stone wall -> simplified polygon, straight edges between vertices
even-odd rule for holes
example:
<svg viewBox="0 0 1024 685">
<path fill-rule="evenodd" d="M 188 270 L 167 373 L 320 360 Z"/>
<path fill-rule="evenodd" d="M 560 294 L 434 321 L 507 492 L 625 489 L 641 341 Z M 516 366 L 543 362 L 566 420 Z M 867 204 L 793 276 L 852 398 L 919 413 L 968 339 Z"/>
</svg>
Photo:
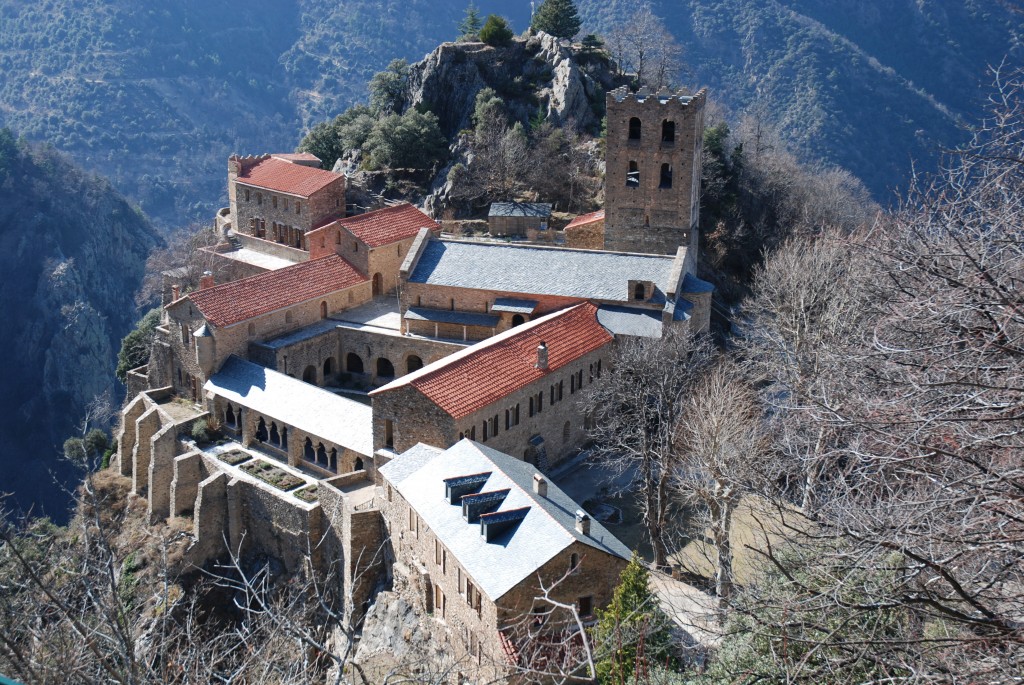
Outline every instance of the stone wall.
<svg viewBox="0 0 1024 685">
<path fill-rule="evenodd" d="M 400 454 L 420 442 L 445 449 L 464 437 L 468 437 L 503 452 L 546 468 L 573 454 L 587 439 L 584 412 L 580 402 L 584 391 L 594 382 L 599 382 L 598 363 L 604 373 L 608 368 L 612 345 L 606 345 L 555 371 L 459 421 L 455 420 L 412 386 L 403 386 L 374 395 L 374 450 L 388 448 Z M 484 435 L 484 422 L 497 416 L 497 434 Z M 573 378 L 582 374 L 582 386 L 577 388 Z M 535 411 L 530 415 L 531 398 L 533 398 Z M 550 403 L 554 386 L 556 402 Z M 561 399 L 557 399 L 559 382 L 561 386 Z M 389 423 L 392 440 L 388 441 Z M 513 422 L 518 410 L 518 423 Z M 543 394 L 539 404 L 536 396 Z"/>
<path fill-rule="evenodd" d="M 236 233 L 235 237 L 242 247 L 283 259 L 296 263 L 310 260 L 310 255 L 307 251 L 270 240 L 260 238 L 242 233 Z"/>
<path fill-rule="evenodd" d="M 394 379 L 394 377 L 383 377 L 378 374 L 378 365 L 381 359 L 385 359 L 393 366 L 396 377 L 404 375 L 410 370 L 410 361 L 415 368 L 417 359 L 425 366 L 465 347 L 456 343 L 407 336 L 386 334 L 344 326 L 337 329 L 340 345 L 340 358 L 343 370 L 354 380 L 361 380 L 372 386 L 377 386 Z M 354 371 L 350 354 L 357 356 L 363 368 L 363 374 Z"/>
<path fill-rule="evenodd" d="M 706 91 L 702 90 L 686 104 L 674 96 L 665 100 L 655 96 L 639 97 L 634 94 L 608 93 L 606 97 L 607 120 L 605 249 L 650 253 L 674 254 L 678 246 L 695 243 L 696 228 L 699 220 L 699 191 L 704 109 Z M 674 141 L 663 142 L 663 124 L 674 122 Z M 671 187 L 664 187 L 661 170 L 665 164 L 671 171 Z M 638 138 L 630 138 L 632 118 L 641 122 Z M 636 164 L 638 180 L 635 184 L 627 182 L 632 162 Z"/>
<path fill-rule="evenodd" d="M 233 211 L 232 223 L 235 234 L 247 234 L 306 251 L 306 233 L 333 217 L 344 216 L 345 208 L 345 177 L 340 175 L 335 181 L 307 198 L 248 185 L 243 181 L 236 180 L 229 172 L 229 186 L 234 186 L 232 207 Z"/>
<path fill-rule="evenodd" d="M 603 219 L 594 221 L 574 227 L 565 231 L 565 247 L 577 249 L 583 249 L 600 250 L 605 248 L 605 222 Z"/>
</svg>

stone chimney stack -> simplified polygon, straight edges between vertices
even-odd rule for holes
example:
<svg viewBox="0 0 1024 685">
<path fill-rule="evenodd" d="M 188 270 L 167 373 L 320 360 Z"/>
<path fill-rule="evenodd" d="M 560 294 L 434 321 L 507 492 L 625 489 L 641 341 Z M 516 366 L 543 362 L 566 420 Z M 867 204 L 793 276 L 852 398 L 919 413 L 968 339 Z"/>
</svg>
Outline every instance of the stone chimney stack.
<svg viewBox="0 0 1024 685">
<path fill-rule="evenodd" d="M 203 274 L 200 281 L 200 289 L 203 290 L 213 287 L 215 284 L 215 279 L 211 271 L 206 270 Z"/>
<path fill-rule="evenodd" d="M 172 302 L 177 301 L 180 297 L 180 285 L 176 284 L 171 286 L 172 296 Z"/>
<path fill-rule="evenodd" d="M 575 526 L 577 531 L 583 535 L 588 536 L 590 535 L 590 528 L 591 520 L 589 515 L 584 510 L 577 510 L 575 516 Z"/>
<path fill-rule="evenodd" d="M 545 478 L 540 473 L 536 473 L 533 477 L 533 489 L 534 493 L 541 497 L 547 498 L 548 484 Z"/>
<path fill-rule="evenodd" d="M 537 349 L 537 360 L 535 368 L 542 370 L 548 370 L 548 349 L 545 342 L 542 340 Z"/>
</svg>

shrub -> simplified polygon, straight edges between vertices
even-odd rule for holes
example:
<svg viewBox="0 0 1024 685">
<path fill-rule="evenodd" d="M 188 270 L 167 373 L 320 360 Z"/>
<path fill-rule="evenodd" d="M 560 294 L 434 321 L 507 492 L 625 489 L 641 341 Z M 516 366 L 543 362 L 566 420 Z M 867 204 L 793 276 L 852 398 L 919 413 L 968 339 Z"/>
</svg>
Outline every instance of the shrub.
<svg viewBox="0 0 1024 685">
<path fill-rule="evenodd" d="M 480 39 L 485 43 L 494 47 L 509 45 L 514 34 L 505 18 L 491 13 L 488 17 L 483 27 L 480 31 Z"/>
<path fill-rule="evenodd" d="M 207 421 L 202 419 L 200 419 L 193 424 L 191 432 L 192 438 L 198 443 L 207 443 L 210 439 L 210 433 Z"/>
</svg>

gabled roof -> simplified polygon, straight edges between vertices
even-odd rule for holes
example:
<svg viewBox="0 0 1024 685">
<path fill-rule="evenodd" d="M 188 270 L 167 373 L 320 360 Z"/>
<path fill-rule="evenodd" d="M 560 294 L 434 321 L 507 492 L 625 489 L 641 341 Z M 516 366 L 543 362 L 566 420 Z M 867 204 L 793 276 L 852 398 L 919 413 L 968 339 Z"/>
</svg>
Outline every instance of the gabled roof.
<svg viewBox="0 0 1024 685">
<path fill-rule="evenodd" d="M 673 269 L 676 257 L 667 255 L 653 255 L 603 251 L 431 239 L 424 247 L 409 277 L 410 282 L 485 290 L 524 295 L 547 295 L 625 303 L 632 301 L 628 284 L 629 280 L 652 281 L 657 288 L 647 304 L 664 305 L 668 292 L 674 292 Z"/>
<path fill-rule="evenodd" d="M 603 221 L 605 218 L 605 212 L 604 209 L 575 217 L 565 228 L 566 231 L 570 230 L 599 221 Z"/>
<path fill-rule="evenodd" d="M 490 205 L 488 217 L 503 216 L 534 217 L 550 217 L 553 206 L 549 203 L 532 203 L 510 202 L 494 202 Z"/>
<path fill-rule="evenodd" d="M 304 197 L 309 197 L 344 176 L 335 173 L 271 157 L 256 164 L 238 176 L 238 182 L 252 186 Z"/>
<path fill-rule="evenodd" d="M 199 310 L 207 322 L 216 327 L 225 327 L 290 306 L 352 287 L 369 279 L 339 255 L 331 255 L 323 258 L 300 263 L 287 267 L 190 293 L 187 297 Z"/>
<path fill-rule="evenodd" d="M 579 542 L 594 548 L 595 553 L 606 553 L 628 560 L 631 552 L 596 520 L 591 522 L 590 535 L 583 535 L 575 530 L 575 512 L 581 507 L 550 481 L 546 498 L 533 493 L 534 467 L 518 459 L 469 440 L 463 440 L 444 451 L 419 444 L 380 468 L 380 473 L 420 515 L 426 525 L 448 549 L 484 594 L 496 601 L 573 543 Z M 463 518 L 461 502 L 452 503 L 446 498 L 445 481 L 471 474 L 489 474 L 479 489 L 483 492 L 509 490 L 496 513 L 520 511 L 521 521 L 499 537 L 489 542 L 482 537 L 480 524 L 470 524 Z M 522 508 L 528 508 L 523 517 Z"/>
<path fill-rule="evenodd" d="M 411 385 L 455 419 L 461 419 L 491 404 L 612 341 L 614 337 L 598 322 L 596 305 L 585 303 L 541 317 L 504 332 L 428 365 L 373 391 L 372 395 Z M 537 349 L 542 341 L 548 347 L 548 369 L 536 369 Z"/>
<path fill-rule="evenodd" d="M 265 416 L 267 424 L 274 420 L 367 456 L 372 454 L 372 407 L 354 400 L 339 396 L 318 387 L 231 355 L 217 373 L 204 385 L 204 389 Z"/>
<path fill-rule="evenodd" d="M 436 230 L 440 228 L 439 224 L 413 205 L 406 203 L 373 211 L 336 221 L 338 225 L 342 226 L 371 248 L 389 244 L 415 237 L 421 228 Z"/>
</svg>

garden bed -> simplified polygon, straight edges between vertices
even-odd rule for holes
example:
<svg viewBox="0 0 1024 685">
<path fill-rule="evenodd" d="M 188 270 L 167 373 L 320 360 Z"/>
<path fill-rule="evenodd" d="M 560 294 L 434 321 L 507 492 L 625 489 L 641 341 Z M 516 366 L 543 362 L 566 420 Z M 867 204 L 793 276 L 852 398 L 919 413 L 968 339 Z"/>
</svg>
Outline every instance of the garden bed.
<svg viewBox="0 0 1024 685">
<path fill-rule="evenodd" d="M 234 466 L 236 466 L 251 459 L 251 455 L 243 451 L 235 449 L 227 452 L 216 454 L 217 458 L 224 462 Z"/>
<path fill-rule="evenodd" d="M 296 497 L 301 500 L 308 503 L 314 503 L 318 501 L 318 486 L 314 485 L 309 486 L 291 493 Z"/>
<path fill-rule="evenodd" d="M 253 461 L 240 467 L 243 471 L 267 483 L 280 490 L 285 491 L 292 490 L 307 482 L 303 479 L 298 477 L 265 461 Z"/>
</svg>

